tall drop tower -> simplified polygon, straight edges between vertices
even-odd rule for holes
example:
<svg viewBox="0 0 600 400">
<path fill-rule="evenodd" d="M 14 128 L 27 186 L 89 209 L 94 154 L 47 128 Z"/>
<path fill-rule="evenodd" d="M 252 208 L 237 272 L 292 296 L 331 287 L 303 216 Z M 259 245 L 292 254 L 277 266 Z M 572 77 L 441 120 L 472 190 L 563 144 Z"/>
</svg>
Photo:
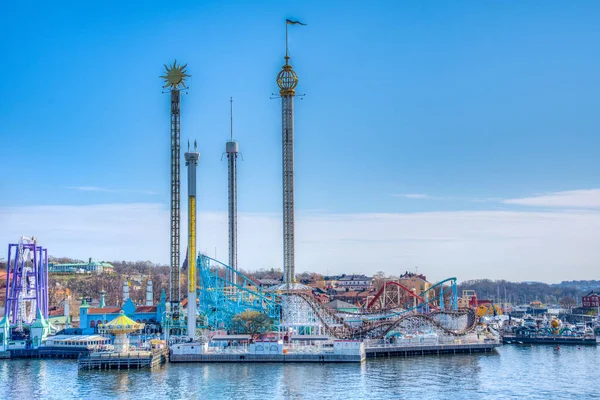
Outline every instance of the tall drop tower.
<svg viewBox="0 0 600 400">
<path fill-rule="evenodd" d="M 226 150 L 228 161 L 228 204 L 229 226 L 229 266 L 236 272 L 238 267 L 237 262 L 237 160 L 239 149 L 238 142 L 233 140 L 233 120 L 232 107 L 233 101 L 230 97 L 230 141 L 226 142 Z M 229 282 L 233 282 L 238 275 L 232 273 L 228 280 Z"/>
<path fill-rule="evenodd" d="M 166 81 L 162 88 L 169 88 L 171 97 L 171 122 L 170 126 L 171 148 L 171 206 L 170 241 L 170 296 L 171 316 L 174 321 L 179 320 L 180 284 L 180 267 L 179 263 L 180 255 L 180 100 L 181 88 L 186 89 L 185 78 L 191 76 L 186 73 L 187 64 L 182 66 L 175 61 L 172 66 L 165 65 L 166 74 L 160 77 Z"/>
<path fill-rule="evenodd" d="M 196 336 L 196 169 L 198 164 L 199 154 L 197 151 L 197 145 L 194 140 L 194 151 L 190 152 L 188 141 L 188 152 L 185 153 L 185 157 L 187 169 L 188 185 L 188 285 L 187 326 L 187 336 L 193 338 Z"/>
<path fill-rule="evenodd" d="M 282 140 L 283 144 L 282 149 L 283 157 L 283 218 L 284 272 L 284 285 L 289 285 L 295 282 L 294 247 L 294 148 L 293 144 L 294 134 L 294 103 L 295 89 L 298 83 L 298 78 L 290 63 L 288 47 L 288 26 L 295 24 L 305 25 L 295 21 L 286 20 L 286 48 L 285 63 L 281 70 L 277 76 L 277 83 L 280 89 L 280 94 L 282 101 Z"/>
</svg>

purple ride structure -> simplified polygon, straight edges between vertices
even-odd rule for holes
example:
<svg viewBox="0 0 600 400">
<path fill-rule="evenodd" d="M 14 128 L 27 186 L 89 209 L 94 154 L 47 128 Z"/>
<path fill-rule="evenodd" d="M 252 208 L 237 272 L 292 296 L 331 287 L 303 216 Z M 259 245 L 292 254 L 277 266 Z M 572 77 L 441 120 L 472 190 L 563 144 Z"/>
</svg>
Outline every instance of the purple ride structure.
<svg viewBox="0 0 600 400">
<path fill-rule="evenodd" d="M 48 318 L 48 250 L 38 245 L 35 237 L 21 237 L 18 243 L 8 244 L 7 277 L 5 312 L 5 316 L 12 325 L 16 325 L 17 330 L 22 330 L 24 324 L 30 324 L 35 321 L 39 312 L 44 319 Z"/>
</svg>

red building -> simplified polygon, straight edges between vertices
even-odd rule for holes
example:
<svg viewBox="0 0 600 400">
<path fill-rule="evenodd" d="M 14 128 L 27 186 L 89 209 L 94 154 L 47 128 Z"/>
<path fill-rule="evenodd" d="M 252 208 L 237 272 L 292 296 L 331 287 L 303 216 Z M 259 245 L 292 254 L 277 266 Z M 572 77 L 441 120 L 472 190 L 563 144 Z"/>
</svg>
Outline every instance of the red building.
<svg viewBox="0 0 600 400">
<path fill-rule="evenodd" d="M 600 293 L 599 293 L 592 291 L 591 292 L 586 295 L 587 296 L 582 296 L 582 306 L 585 307 L 600 307 Z"/>
</svg>

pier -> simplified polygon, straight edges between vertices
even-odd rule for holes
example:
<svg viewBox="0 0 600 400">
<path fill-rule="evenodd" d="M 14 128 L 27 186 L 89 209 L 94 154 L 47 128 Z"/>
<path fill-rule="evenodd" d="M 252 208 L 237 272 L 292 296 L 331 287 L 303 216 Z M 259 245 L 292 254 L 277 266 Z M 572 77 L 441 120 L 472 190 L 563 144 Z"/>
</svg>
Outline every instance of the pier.
<svg viewBox="0 0 600 400">
<path fill-rule="evenodd" d="M 256 354 L 246 353 L 242 354 L 230 353 L 208 353 L 204 354 L 171 355 L 170 362 L 176 363 L 192 362 L 201 363 L 215 363 L 223 362 L 228 363 L 232 362 L 241 363 L 267 363 L 271 362 L 280 363 L 362 363 L 366 358 L 365 353 L 352 355 L 345 355 L 329 353 L 299 353 L 277 354 Z"/>
<path fill-rule="evenodd" d="M 176 363 L 191 362 L 207 363 L 222 362 L 263 363 L 267 362 L 286 363 L 362 363 L 366 358 L 365 348 L 363 342 L 355 341 L 336 341 L 326 346 L 316 345 L 296 345 L 284 346 L 282 342 L 262 342 L 252 343 L 248 346 L 235 346 L 227 348 L 209 347 L 207 343 L 202 344 L 194 343 L 176 344 L 171 347 L 170 354 L 170 362 Z"/>
<path fill-rule="evenodd" d="M 365 349 L 366 357 L 370 358 L 400 356 L 398 357 L 420 356 L 431 355 L 456 354 L 489 353 L 494 352 L 497 347 L 501 346 L 501 343 L 495 342 L 485 342 L 483 343 L 458 343 L 436 344 L 402 344 L 398 345 L 390 344 L 366 344 Z"/>
<path fill-rule="evenodd" d="M 159 366 L 167 361 L 169 354 L 167 348 L 160 348 L 149 351 L 135 351 L 123 353 L 115 352 L 100 352 L 92 353 L 87 356 L 80 357 L 78 360 L 79 369 L 134 369 L 151 368 Z"/>
</svg>

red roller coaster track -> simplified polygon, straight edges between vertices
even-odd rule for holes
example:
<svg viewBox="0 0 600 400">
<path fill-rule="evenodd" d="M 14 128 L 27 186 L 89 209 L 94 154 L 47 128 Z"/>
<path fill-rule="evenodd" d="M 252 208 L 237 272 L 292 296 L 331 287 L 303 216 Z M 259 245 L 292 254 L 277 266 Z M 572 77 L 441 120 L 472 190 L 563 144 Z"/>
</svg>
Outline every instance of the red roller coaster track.
<svg viewBox="0 0 600 400">
<path fill-rule="evenodd" d="M 401 288 L 404 292 L 408 293 L 411 297 L 415 298 L 420 302 L 419 304 L 425 303 L 426 301 L 422 296 L 417 295 L 412 291 L 406 287 L 399 283 L 394 281 L 387 281 L 385 285 L 381 287 L 374 297 L 367 305 L 367 310 L 373 307 L 379 299 L 382 294 L 387 287 L 391 285 Z"/>
</svg>

